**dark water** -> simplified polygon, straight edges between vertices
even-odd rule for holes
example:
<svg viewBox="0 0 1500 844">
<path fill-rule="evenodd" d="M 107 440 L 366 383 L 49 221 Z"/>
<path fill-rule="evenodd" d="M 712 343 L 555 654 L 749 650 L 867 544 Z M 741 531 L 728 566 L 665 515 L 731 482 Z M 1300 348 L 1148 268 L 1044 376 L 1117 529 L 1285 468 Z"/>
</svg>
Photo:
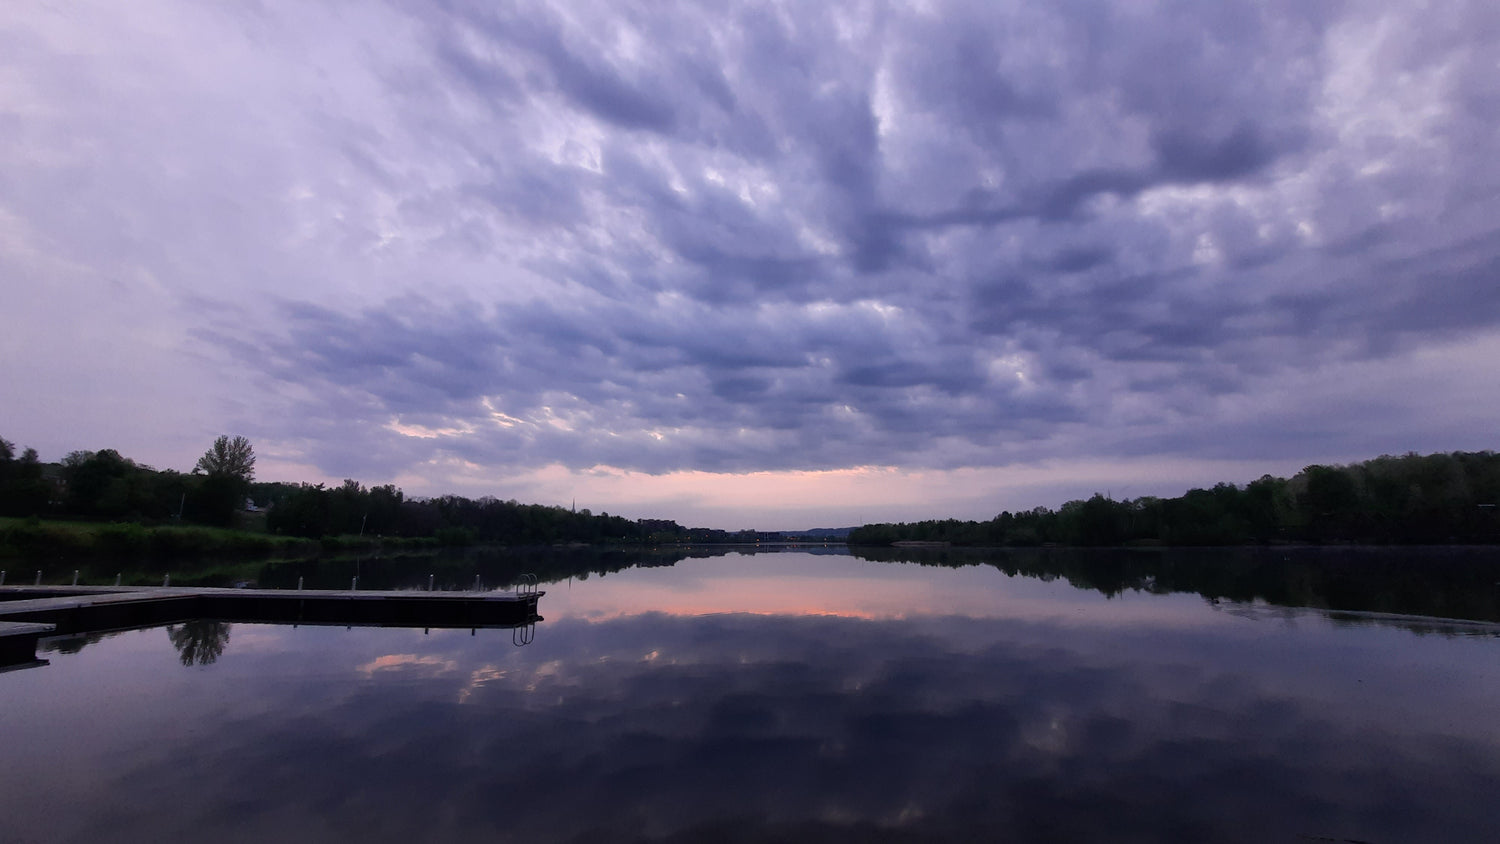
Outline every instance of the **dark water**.
<svg viewBox="0 0 1500 844">
<path fill-rule="evenodd" d="M 46 666 L 0 675 L 0 841 L 928 841 L 1493 841 L 1500 834 L 1500 627 L 1381 616 L 1388 605 L 1334 605 L 1345 612 L 1202 597 L 1213 590 L 1162 586 L 1165 570 L 1131 575 L 1128 562 L 1073 561 L 1073 574 L 891 564 L 845 556 L 784 553 L 687 559 L 666 567 L 601 569 L 547 586 L 533 643 L 516 648 L 509 632 L 184 625 L 54 644 Z M 1110 572 L 1126 581 L 1106 586 L 1089 582 Z"/>
</svg>

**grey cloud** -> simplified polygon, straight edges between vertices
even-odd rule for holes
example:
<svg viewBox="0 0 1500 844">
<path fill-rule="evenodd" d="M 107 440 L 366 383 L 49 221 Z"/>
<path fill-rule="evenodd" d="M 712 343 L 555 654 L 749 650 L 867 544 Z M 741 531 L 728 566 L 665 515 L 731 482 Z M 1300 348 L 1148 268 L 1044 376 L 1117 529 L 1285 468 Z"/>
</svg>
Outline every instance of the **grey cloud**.
<svg viewBox="0 0 1500 844">
<path fill-rule="evenodd" d="M 840 376 L 840 380 L 853 386 L 878 388 L 930 386 L 952 393 L 964 393 L 976 391 L 983 383 L 983 376 L 975 371 L 970 360 L 951 358 L 927 364 L 908 360 L 857 364 L 849 367 Z"/>
<path fill-rule="evenodd" d="M 676 319 L 622 307 L 570 315 L 538 306 L 481 315 L 476 308 L 433 309 L 414 302 L 398 302 L 353 319 L 308 306 L 284 307 L 285 335 L 255 337 L 248 345 L 270 349 L 278 378 L 316 386 L 328 408 L 313 418 L 344 418 L 352 413 L 437 428 L 478 427 L 470 442 L 442 446 L 469 457 L 593 461 L 657 471 L 693 464 L 721 468 L 837 466 L 921 432 L 978 440 L 994 430 L 1025 423 L 1019 414 L 1072 415 L 1062 404 L 1015 397 L 1009 389 L 989 390 L 969 347 L 915 345 L 883 323 L 853 314 L 822 322 L 764 317 L 739 326 L 721 315 Z M 585 414 L 586 428 L 563 431 L 543 423 L 548 413 Z M 496 427 L 488 419 L 494 410 L 529 422 L 524 427 Z M 662 442 L 641 437 L 638 432 L 648 428 L 686 429 Z M 397 442 L 402 438 L 376 428 L 369 435 Z M 975 405 L 957 414 L 955 401 Z M 397 453 L 411 453 L 409 441 Z"/>
<path fill-rule="evenodd" d="M 1288 423 L 1272 412 L 1224 421 L 1215 403 L 1269 404 L 1275 380 L 1368 360 L 1409 367 L 1423 349 L 1492 337 L 1500 325 L 1493 69 L 1500 15 L 1481 2 L 1433 9 L 1297 3 L 1046 4 L 940 3 L 931 10 L 842 6 L 578 4 L 564 14 L 540 6 L 455 3 L 372 5 L 334 31 L 312 11 L 270 3 L 257 23 L 206 16 L 208 34 L 226 38 L 253 24 L 257 41 L 220 67 L 186 41 L 153 65 L 132 42 L 91 41 L 64 24 L 48 39 L 5 36 L 38 104 L 0 104 L 8 166 L 0 169 L 0 233 L 178 303 L 189 342 L 237 362 L 283 410 L 263 431 L 357 475 L 362 450 L 388 470 L 454 454 L 484 465 L 746 470 L 860 465 L 953 466 L 1158 449 L 1190 456 L 1224 453 L 1213 437 Z M 276 33 L 325 33 L 305 67 L 297 46 Z M 406 437 L 391 420 L 464 435 Z M 246 78 L 244 107 L 218 80 Z M 190 86 L 193 60 L 220 75 Z M 67 61 L 87 45 L 95 64 Z"/>
<path fill-rule="evenodd" d="M 1108 390 L 1160 396 L 1163 406 L 1192 414 L 1188 388 L 1207 398 L 1243 390 L 1250 379 L 1306 360 L 1264 360 L 1264 337 L 1300 337 L 1299 353 L 1327 359 L 1350 352 L 1342 338 L 1358 338 L 1368 354 L 1389 354 L 1379 341 L 1493 324 L 1495 315 L 1475 304 L 1490 266 L 1481 257 L 1442 272 L 1441 286 L 1465 306 L 1446 311 L 1396 267 L 1378 269 L 1379 281 L 1357 279 L 1370 247 L 1351 246 L 1314 284 L 1260 287 L 1303 249 L 1286 229 L 1267 238 L 1264 224 L 1223 205 L 1205 228 L 1226 263 L 1203 266 L 1177 244 L 1168 224 L 1097 205 L 1101 196 L 1131 204 L 1150 191 L 1175 186 L 1264 185 L 1274 169 L 1306 153 L 1316 137 L 1307 127 L 1322 59 L 1319 41 L 1333 22 L 1290 9 L 1177 9 L 1182 18 L 1142 19 L 1094 8 L 1113 22 L 1108 30 L 1086 16 L 1060 12 L 1050 17 L 1064 48 L 1090 47 L 1073 65 L 1013 62 L 1014 22 L 980 7 L 909 29 L 874 24 L 872 37 L 888 39 L 905 103 L 975 142 L 973 162 L 986 160 L 1006 174 L 1006 187 L 982 188 L 972 182 L 944 210 L 890 192 L 893 168 L 948 182 L 943 159 L 896 160 L 877 124 L 874 79 L 867 67 L 814 44 L 827 29 L 816 14 L 794 30 L 761 14 L 730 14 L 707 56 L 700 45 L 640 57 L 629 75 L 659 82 L 648 103 L 622 70 L 583 57 L 580 32 L 563 35 L 556 21 L 462 15 L 500 43 L 535 52 L 553 83 L 576 107 L 611 124 L 649 130 L 668 141 L 647 157 L 624 136 L 605 147 L 604 179 L 585 178 L 607 201 L 638 210 L 645 231 L 678 262 L 668 267 L 644 252 L 601 255 L 599 269 L 564 259 L 547 271 L 593 278 L 602 270 L 632 280 L 608 285 L 612 300 L 566 311 L 535 304 L 486 325 L 428 324 L 394 330 L 377 307 L 332 334 L 402 341 L 461 373 L 424 371 L 414 358 L 394 367 L 376 351 L 369 360 L 381 364 L 378 379 L 356 348 L 308 344 L 324 377 L 366 371 L 362 384 L 395 414 L 430 408 L 434 391 L 449 402 L 456 419 L 490 386 L 519 408 L 560 390 L 607 428 L 657 425 L 700 429 L 708 437 L 676 445 L 616 448 L 587 433 L 535 432 L 529 445 L 573 461 L 632 454 L 630 466 L 655 469 L 837 466 L 857 454 L 906 453 L 919 461 L 933 439 L 951 438 L 981 451 L 968 459 L 1004 459 L 1005 448 L 984 457 L 1000 430 L 1013 438 L 1034 434 L 1037 425 L 1099 422 L 1113 403 Z M 778 205 L 754 203 L 699 170 L 726 149 L 743 154 L 716 132 L 751 113 L 776 133 Z M 757 303 L 853 303 L 866 294 L 903 308 L 893 326 L 850 325 L 847 332 L 781 325 L 755 315 Z M 579 173 L 535 166 L 504 200 L 543 230 L 579 221 Z M 963 278 L 938 278 L 952 254 L 933 251 L 933 237 L 976 226 L 975 243 L 1032 220 L 1037 245 L 1013 259 L 978 260 Z M 1070 96 L 1103 97 L 1125 110 L 1097 116 L 1122 131 L 1140 128 L 1138 144 L 1103 156 L 1072 148 Z M 1009 352 L 1030 359 L 1030 391 L 995 383 L 978 367 Z M 684 294 L 695 304 L 674 314 L 630 301 L 632 285 Z M 837 257 L 808 251 L 801 229 L 823 225 L 841 246 Z M 1289 58 L 1283 72 L 1243 84 L 1246 67 Z M 680 27 L 649 15 L 629 18 L 648 37 Z M 657 396 L 664 383 L 685 394 L 685 403 Z M 838 408 L 853 408 L 858 420 L 833 424 Z M 1380 284 L 1388 292 L 1373 298 L 1351 294 Z M 1019 145 L 1039 137 L 1053 140 L 1043 151 Z M 467 356 L 446 355 L 439 347 L 463 343 Z"/>
<path fill-rule="evenodd" d="M 1107 263 L 1114 255 L 1113 249 L 1106 246 L 1081 246 L 1064 248 L 1042 262 L 1042 268 L 1061 273 L 1076 273 L 1086 271 Z"/>
<path fill-rule="evenodd" d="M 566 168 L 533 159 L 518 161 L 502 161 L 498 156 L 485 162 L 492 179 L 487 183 L 476 183 L 465 190 L 477 199 L 489 204 L 509 221 L 520 226 L 539 229 L 567 228 L 584 222 L 588 216 L 582 196 L 593 186 L 578 176 L 575 168 Z"/>
<path fill-rule="evenodd" d="M 1254 125 L 1241 123 L 1223 137 L 1204 137 L 1183 131 L 1164 131 L 1152 137 L 1152 145 L 1157 155 L 1160 169 L 1165 176 L 1187 182 L 1215 182 L 1232 180 L 1259 172 L 1276 159 L 1277 153 Z"/>
<path fill-rule="evenodd" d="M 454 18 L 475 27 L 495 41 L 496 52 L 529 54 L 537 60 L 531 69 L 576 105 L 615 125 L 629 129 L 670 130 L 675 120 L 671 106 L 646 91 L 648 80 L 628 78 L 623 71 L 596 54 L 599 44 L 568 43 L 554 18 L 544 12 L 527 15 L 481 10 L 478 5 L 466 5 Z M 444 49 L 444 55 L 466 80 L 477 83 L 480 94 L 488 96 L 495 81 L 507 88 L 514 74 L 479 55 L 457 49 Z M 537 81 L 535 76 L 525 82 Z"/>
</svg>

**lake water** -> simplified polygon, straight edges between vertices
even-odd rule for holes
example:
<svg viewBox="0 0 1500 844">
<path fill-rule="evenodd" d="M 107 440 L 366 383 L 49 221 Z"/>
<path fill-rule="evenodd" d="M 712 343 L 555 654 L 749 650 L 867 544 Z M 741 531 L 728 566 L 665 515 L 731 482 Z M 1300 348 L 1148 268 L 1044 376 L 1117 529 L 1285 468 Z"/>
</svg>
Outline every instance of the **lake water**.
<svg viewBox="0 0 1500 844">
<path fill-rule="evenodd" d="M 1102 588 L 1076 572 L 1121 570 L 1113 558 L 1094 558 L 1070 575 L 1007 574 L 1004 565 L 930 566 L 873 561 L 833 552 L 711 556 L 548 583 L 532 642 L 518 648 L 511 632 L 188 624 L 53 643 L 41 667 L 0 674 L 0 842 L 323 841 L 1271 841 L 1462 842 L 1500 838 L 1500 642 L 1494 625 L 1391 617 L 1381 598 L 1331 611 L 1170 591 L 1171 567 Z M 1381 566 L 1420 567 L 1410 555 Z"/>
</svg>

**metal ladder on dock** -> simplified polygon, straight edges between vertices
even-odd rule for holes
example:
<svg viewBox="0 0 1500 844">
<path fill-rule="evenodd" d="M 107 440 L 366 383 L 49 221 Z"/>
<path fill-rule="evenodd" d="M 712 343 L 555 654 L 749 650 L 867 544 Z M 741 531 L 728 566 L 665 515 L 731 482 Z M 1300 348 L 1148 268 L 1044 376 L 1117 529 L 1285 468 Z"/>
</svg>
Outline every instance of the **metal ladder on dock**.
<svg viewBox="0 0 1500 844">
<path fill-rule="evenodd" d="M 531 573 L 524 573 L 518 576 L 515 586 L 515 594 L 519 599 L 539 595 L 539 584 L 537 576 Z M 534 640 L 535 634 L 535 622 L 533 621 L 522 626 L 512 628 L 513 645 L 519 647 L 530 644 Z"/>
</svg>

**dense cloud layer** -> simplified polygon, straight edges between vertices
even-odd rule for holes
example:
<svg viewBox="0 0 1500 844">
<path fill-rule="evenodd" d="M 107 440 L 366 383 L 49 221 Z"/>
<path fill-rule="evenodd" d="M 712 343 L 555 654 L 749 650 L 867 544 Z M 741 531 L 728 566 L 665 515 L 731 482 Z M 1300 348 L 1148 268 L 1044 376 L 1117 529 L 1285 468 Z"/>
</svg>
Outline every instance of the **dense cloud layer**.
<svg viewBox="0 0 1500 844">
<path fill-rule="evenodd" d="M 548 466 L 730 472 L 882 465 L 941 469 L 1062 457 L 1336 458 L 1407 449 L 1489 448 L 1500 388 L 1484 361 L 1500 335 L 1500 165 L 1495 164 L 1500 7 L 1491 4 L 1116 3 L 700 5 L 510 4 L 455 2 L 319 7 L 274 2 L 254 10 L 104 3 L 90 12 L 31 7 L 0 24 L 0 233 L 7 288 L 7 404 L 53 388 L 59 399 L 18 414 L 8 437 L 44 443 L 51 419 L 109 401 L 126 429 L 152 428 L 163 402 L 195 404 L 173 434 L 186 442 L 226 427 L 244 431 L 277 456 L 331 473 L 392 478 L 444 459 L 500 471 Z"/>
</svg>

